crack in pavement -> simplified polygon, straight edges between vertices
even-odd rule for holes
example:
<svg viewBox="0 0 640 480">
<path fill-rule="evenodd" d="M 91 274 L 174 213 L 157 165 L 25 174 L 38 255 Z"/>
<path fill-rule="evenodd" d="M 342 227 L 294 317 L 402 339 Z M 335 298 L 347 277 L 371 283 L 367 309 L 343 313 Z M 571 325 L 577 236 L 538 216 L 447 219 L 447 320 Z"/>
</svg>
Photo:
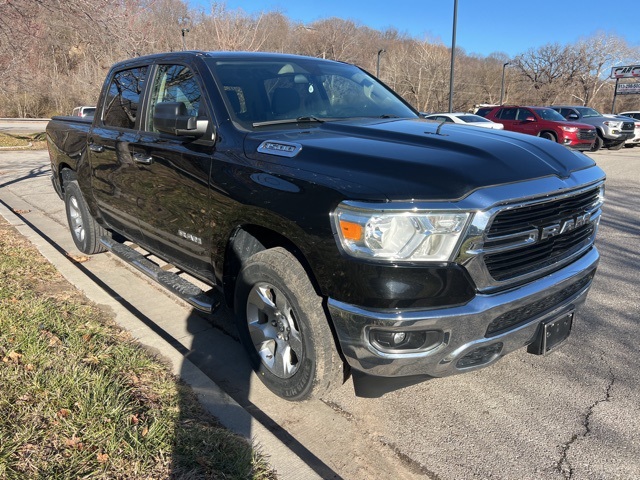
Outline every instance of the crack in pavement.
<svg viewBox="0 0 640 480">
<path fill-rule="evenodd" d="M 597 406 L 602 403 L 609 402 L 611 397 L 611 391 L 616 380 L 611 367 L 609 369 L 609 383 L 606 388 L 604 398 L 596 401 L 589 407 L 584 417 L 582 424 L 584 431 L 583 433 L 575 433 L 568 442 L 563 445 L 562 446 L 561 456 L 556 465 L 556 471 L 563 475 L 565 480 L 569 480 L 573 478 L 574 470 L 568 458 L 568 453 L 572 445 L 580 438 L 584 438 L 592 432 L 590 424 L 592 415 Z"/>
</svg>

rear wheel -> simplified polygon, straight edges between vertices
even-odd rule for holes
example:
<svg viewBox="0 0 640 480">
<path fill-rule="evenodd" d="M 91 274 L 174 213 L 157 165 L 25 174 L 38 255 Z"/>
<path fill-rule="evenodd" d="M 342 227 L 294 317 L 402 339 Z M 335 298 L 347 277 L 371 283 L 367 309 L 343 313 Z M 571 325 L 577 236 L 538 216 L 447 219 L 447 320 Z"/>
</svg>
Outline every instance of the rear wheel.
<svg viewBox="0 0 640 480">
<path fill-rule="evenodd" d="M 65 206 L 68 222 L 72 237 L 77 248 L 82 252 L 86 254 L 93 254 L 102 252 L 107 249 L 99 242 L 99 238 L 108 234 L 108 232 L 94 220 L 90 213 L 76 179 L 64 183 L 65 196 Z"/>
<path fill-rule="evenodd" d="M 336 350 L 332 334 L 320 298 L 316 293 L 304 269 L 293 255 L 283 248 L 274 248 L 254 254 L 240 271 L 235 290 L 235 314 L 240 337 L 249 355 L 253 369 L 265 385 L 276 394 L 288 400 L 300 400 L 321 395 L 343 382 L 343 364 Z"/>
</svg>

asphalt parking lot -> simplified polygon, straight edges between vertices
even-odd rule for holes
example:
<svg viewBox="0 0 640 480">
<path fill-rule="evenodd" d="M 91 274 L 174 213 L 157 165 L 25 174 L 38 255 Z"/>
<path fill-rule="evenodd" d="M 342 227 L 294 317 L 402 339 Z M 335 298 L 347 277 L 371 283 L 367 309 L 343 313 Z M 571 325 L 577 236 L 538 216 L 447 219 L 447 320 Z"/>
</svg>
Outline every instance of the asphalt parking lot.
<svg viewBox="0 0 640 480">
<path fill-rule="evenodd" d="M 640 182 L 640 147 L 589 154 L 607 173 L 607 198 L 597 244 L 603 258 L 586 305 L 579 312 L 568 344 L 547 357 L 532 356 L 523 351 L 513 353 L 491 367 L 473 373 L 426 382 L 374 399 L 355 398 L 350 381 L 323 400 L 292 404 L 274 397 L 251 375 L 233 331 L 230 312 L 223 310 L 205 319 L 105 253 L 83 264 L 91 282 L 97 283 L 165 336 L 168 344 L 205 373 L 324 478 L 543 479 L 640 479 L 640 371 L 637 358 L 640 333 L 638 328 L 640 269 L 640 213 L 637 207 Z M 0 201 L 35 229 L 36 234 L 73 255 L 73 245 L 66 226 L 63 203 L 55 195 L 50 185 L 47 152 L 5 152 L 0 152 Z"/>
</svg>

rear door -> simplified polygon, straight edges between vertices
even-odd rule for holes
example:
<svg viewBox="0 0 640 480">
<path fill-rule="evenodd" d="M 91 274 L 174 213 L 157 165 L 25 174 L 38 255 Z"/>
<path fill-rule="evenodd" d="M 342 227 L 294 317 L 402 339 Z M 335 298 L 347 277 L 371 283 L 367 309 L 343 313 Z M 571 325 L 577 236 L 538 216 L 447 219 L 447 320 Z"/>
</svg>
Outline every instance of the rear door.
<svg viewBox="0 0 640 480">
<path fill-rule="evenodd" d="M 497 112 L 495 116 L 495 121 L 503 124 L 505 130 L 514 131 L 518 131 L 516 125 L 516 118 L 518 110 L 516 107 L 504 107 Z"/>
<path fill-rule="evenodd" d="M 212 120 L 207 110 L 202 81 L 191 66 L 179 64 L 161 64 L 154 67 L 149 92 L 149 99 L 140 138 L 132 147 L 133 160 L 136 166 L 136 180 L 138 185 L 137 212 L 145 242 L 154 250 L 162 253 L 165 258 L 202 277 L 211 278 L 211 264 L 210 257 L 213 228 L 211 217 L 209 179 L 215 142 L 193 137 L 171 135 L 157 131 L 153 125 L 153 113 L 158 102 L 184 102 L 188 114 L 202 120 L 208 119 L 212 129 Z"/>
<path fill-rule="evenodd" d="M 105 221 L 113 228 L 132 240 L 141 241 L 141 233 L 137 218 L 137 177 L 138 169 L 131 154 L 131 146 L 139 140 L 138 128 L 140 121 L 141 104 L 149 67 L 143 65 L 127 68 L 113 73 L 103 99 L 101 118 L 95 121 L 88 138 L 88 153 L 91 166 L 91 192 Z"/>
</svg>

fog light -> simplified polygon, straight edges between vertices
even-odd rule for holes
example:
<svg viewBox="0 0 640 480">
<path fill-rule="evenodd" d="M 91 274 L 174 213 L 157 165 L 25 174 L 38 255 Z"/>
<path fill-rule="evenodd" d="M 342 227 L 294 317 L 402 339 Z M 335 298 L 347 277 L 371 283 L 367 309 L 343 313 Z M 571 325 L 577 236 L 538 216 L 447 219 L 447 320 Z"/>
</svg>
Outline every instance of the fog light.
<svg viewBox="0 0 640 480">
<path fill-rule="evenodd" d="M 491 345 L 480 347 L 468 353 L 456 363 L 456 368 L 465 368 L 482 365 L 488 363 L 496 358 L 500 353 L 503 347 L 503 343 L 499 342 Z"/>
<path fill-rule="evenodd" d="M 444 335 L 442 331 L 399 331 L 381 330 L 373 329 L 370 333 L 370 340 L 372 345 L 377 349 L 384 352 L 393 353 L 412 351 L 423 351 L 433 348 L 442 342 Z"/>
</svg>

